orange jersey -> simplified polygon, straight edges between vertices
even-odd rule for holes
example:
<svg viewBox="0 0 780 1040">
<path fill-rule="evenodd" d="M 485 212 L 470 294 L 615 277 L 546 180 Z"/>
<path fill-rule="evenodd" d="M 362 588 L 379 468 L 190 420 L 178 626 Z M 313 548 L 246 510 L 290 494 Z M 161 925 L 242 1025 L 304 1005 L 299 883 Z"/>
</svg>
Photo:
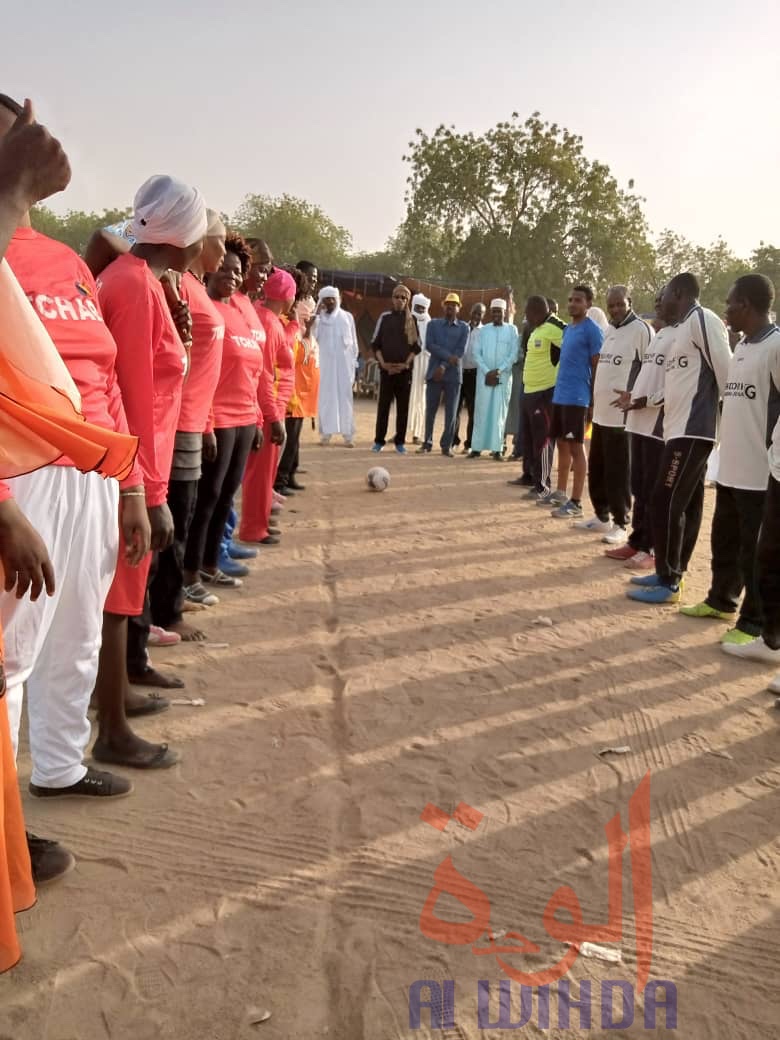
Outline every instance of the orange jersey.
<svg viewBox="0 0 780 1040">
<path fill-rule="evenodd" d="M 316 342 L 310 337 L 304 340 L 300 336 L 299 328 L 295 341 L 294 375 L 295 385 L 293 394 L 288 405 L 288 415 L 295 418 L 316 418 L 317 412 L 320 378 L 320 372 L 317 354 Z"/>
</svg>

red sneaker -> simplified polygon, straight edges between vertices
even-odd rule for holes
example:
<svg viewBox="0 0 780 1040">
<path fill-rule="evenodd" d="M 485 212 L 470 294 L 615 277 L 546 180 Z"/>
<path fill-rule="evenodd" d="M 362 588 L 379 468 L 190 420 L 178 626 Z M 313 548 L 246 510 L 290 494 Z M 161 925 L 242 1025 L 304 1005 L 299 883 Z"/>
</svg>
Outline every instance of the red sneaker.
<svg viewBox="0 0 780 1040">
<path fill-rule="evenodd" d="M 605 550 L 605 556 L 611 559 L 621 561 L 626 561 L 634 557 L 637 553 L 637 551 L 627 543 L 623 545 L 612 549 Z"/>
</svg>

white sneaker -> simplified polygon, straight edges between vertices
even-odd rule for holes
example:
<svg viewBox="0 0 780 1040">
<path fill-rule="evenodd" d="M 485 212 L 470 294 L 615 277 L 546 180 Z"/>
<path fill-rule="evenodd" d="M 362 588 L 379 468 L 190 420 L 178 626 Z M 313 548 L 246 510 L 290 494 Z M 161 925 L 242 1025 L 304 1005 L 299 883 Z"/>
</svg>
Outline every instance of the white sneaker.
<svg viewBox="0 0 780 1040">
<path fill-rule="evenodd" d="M 603 534 L 611 532 L 613 526 L 611 522 L 605 522 L 595 516 L 589 519 L 576 522 L 573 526 L 577 529 L 593 533 Z"/>
<path fill-rule="evenodd" d="M 730 643 L 721 643 L 722 650 L 730 655 L 759 662 L 774 663 L 780 662 L 780 649 L 776 650 L 771 649 L 764 641 L 760 635 L 751 642 L 738 644 Z"/>
<path fill-rule="evenodd" d="M 626 543 L 628 539 L 628 534 L 625 528 L 613 523 L 611 531 L 604 535 L 602 542 L 612 545 L 621 545 Z"/>
</svg>

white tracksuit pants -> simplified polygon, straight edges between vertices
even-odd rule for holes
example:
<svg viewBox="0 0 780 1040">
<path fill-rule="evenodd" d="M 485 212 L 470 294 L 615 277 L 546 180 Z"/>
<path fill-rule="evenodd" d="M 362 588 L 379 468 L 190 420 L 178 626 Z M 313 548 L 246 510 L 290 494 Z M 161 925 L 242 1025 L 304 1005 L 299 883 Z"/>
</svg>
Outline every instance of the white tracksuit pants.
<svg viewBox="0 0 780 1040">
<path fill-rule="evenodd" d="M 28 595 L 18 601 L 13 593 L 0 592 L 0 614 L 4 631 L 8 711 L 11 736 L 16 752 L 22 711 L 23 683 L 27 683 L 29 733 L 33 765 L 32 782 L 39 786 L 58 788 L 75 784 L 87 773 L 82 761 L 92 730 L 86 713 L 96 678 L 101 641 L 103 606 L 114 575 L 118 550 L 118 483 L 93 473 L 83 474 L 71 466 L 51 466 L 8 481 L 17 504 L 45 542 L 54 566 L 56 590 L 52 598 L 44 594 L 33 604 Z"/>
</svg>

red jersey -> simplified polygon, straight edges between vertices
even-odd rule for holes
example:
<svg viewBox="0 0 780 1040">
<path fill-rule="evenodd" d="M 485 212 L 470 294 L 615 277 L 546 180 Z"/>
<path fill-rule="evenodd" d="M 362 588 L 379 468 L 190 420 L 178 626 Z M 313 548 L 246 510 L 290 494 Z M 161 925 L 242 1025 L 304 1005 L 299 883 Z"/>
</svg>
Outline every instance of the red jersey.
<svg viewBox="0 0 780 1040">
<path fill-rule="evenodd" d="M 117 375 L 131 432 L 139 437 L 139 457 L 148 506 L 165 504 L 181 402 L 186 356 L 167 304 L 162 286 L 145 261 L 130 253 L 117 258 L 101 274 L 98 285 L 99 297 L 105 320 L 114 337 L 117 347 Z"/>
<path fill-rule="evenodd" d="M 279 362 L 290 349 L 281 320 L 271 311 L 258 301 L 255 306 L 257 316 L 265 328 L 267 347 L 266 354 L 268 369 L 270 376 L 265 392 L 265 399 L 259 399 L 260 406 L 266 420 L 277 421 L 284 421 L 286 410 L 286 402 L 282 404 L 278 396 L 277 366 Z M 290 357 L 290 367 L 292 370 L 292 357 Z"/>
<path fill-rule="evenodd" d="M 192 318 L 192 344 L 190 354 L 190 370 L 184 383 L 178 431 L 193 433 L 211 432 L 211 414 L 212 404 L 220 373 L 225 326 L 225 322 L 202 283 L 189 272 L 185 272 L 181 282 L 181 296 L 188 304 Z"/>
<path fill-rule="evenodd" d="M 213 401 L 214 427 L 220 429 L 251 425 L 258 421 L 257 410 L 258 383 L 264 368 L 263 346 L 253 334 L 240 309 L 219 301 L 213 302 L 225 324 L 225 332 L 220 375 Z"/>
<path fill-rule="evenodd" d="M 117 346 L 104 320 L 93 276 L 81 258 L 67 246 L 26 227 L 20 227 L 15 232 L 6 252 L 6 258 L 21 286 L 49 334 L 80 392 L 82 412 L 87 421 L 103 428 L 122 433 L 129 431 L 116 370 Z M 126 487 L 142 484 L 142 471 L 137 461 L 132 471 L 121 484 Z M 53 464 L 73 465 L 69 459 L 63 458 Z M 0 501 L 9 496 L 0 488 Z"/>
</svg>

